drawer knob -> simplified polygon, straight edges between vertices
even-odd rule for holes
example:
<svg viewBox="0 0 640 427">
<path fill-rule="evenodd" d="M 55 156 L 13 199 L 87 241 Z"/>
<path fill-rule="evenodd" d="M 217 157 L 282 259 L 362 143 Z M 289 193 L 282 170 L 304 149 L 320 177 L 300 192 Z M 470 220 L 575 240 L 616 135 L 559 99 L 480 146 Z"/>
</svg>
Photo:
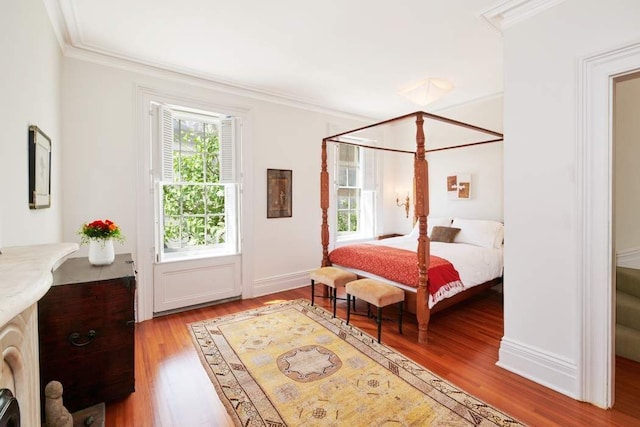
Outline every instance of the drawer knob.
<svg viewBox="0 0 640 427">
<path fill-rule="evenodd" d="M 87 340 L 83 342 L 78 341 L 81 336 L 80 333 L 76 332 L 71 333 L 69 337 L 69 340 L 72 345 L 77 347 L 81 347 L 85 346 L 89 344 L 93 341 L 97 334 L 98 333 L 94 330 L 90 330 L 87 334 Z"/>
</svg>

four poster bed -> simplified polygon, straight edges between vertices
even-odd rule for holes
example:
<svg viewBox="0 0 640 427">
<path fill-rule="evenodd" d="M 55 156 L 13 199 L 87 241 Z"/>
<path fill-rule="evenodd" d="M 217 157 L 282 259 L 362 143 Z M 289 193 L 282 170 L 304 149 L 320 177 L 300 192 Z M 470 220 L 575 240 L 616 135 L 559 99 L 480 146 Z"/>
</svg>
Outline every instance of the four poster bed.
<svg viewBox="0 0 640 427">
<path fill-rule="evenodd" d="M 460 238 L 456 237 L 455 243 L 435 242 L 431 245 L 427 221 L 429 208 L 427 152 L 446 150 L 502 141 L 504 136 L 500 133 L 425 112 L 420 111 L 327 137 L 322 140 L 321 197 L 322 220 L 321 235 L 323 256 L 322 266 L 333 265 L 349 269 L 362 277 L 371 277 L 393 284 L 407 290 L 405 301 L 410 311 L 415 312 L 418 323 L 418 342 L 426 342 L 430 315 L 478 293 L 501 282 L 502 270 L 502 224 L 492 221 L 480 221 L 449 218 L 443 222 L 441 218 L 429 220 L 448 228 L 460 228 Z M 343 246 L 329 253 L 329 227 L 328 223 L 329 193 L 329 175 L 327 165 L 327 146 L 329 142 L 352 145 L 371 149 L 414 154 L 414 180 L 415 186 L 414 217 L 417 221 L 413 232 L 406 236 L 379 241 L 374 244 Z M 416 121 L 416 150 L 412 151 L 366 145 L 340 139 L 367 129 L 412 119 Z M 424 126 L 425 118 L 484 135 L 490 135 L 490 139 L 426 150 Z M 478 260 L 490 266 L 487 272 L 478 275 Z M 471 267 L 463 264 L 470 261 Z"/>
</svg>

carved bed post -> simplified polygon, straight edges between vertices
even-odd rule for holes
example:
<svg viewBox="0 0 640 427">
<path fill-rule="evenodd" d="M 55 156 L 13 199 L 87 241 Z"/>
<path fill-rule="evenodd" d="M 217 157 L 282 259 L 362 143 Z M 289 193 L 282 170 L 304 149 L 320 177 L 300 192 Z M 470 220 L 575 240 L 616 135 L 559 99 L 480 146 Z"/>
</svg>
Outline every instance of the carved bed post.
<svg viewBox="0 0 640 427">
<path fill-rule="evenodd" d="M 327 142 L 324 138 L 322 142 L 321 167 L 320 183 L 322 218 L 321 232 L 322 252 L 322 266 L 329 266 L 330 264 L 328 253 L 329 237 L 328 215 L 329 199 L 329 179 L 327 167 Z"/>
<path fill-rule="evenodd" d="M 428 276 L 428 270 L 430 255 L 430 245 L 429 238 L 427 234 L 427 218 L 429 211 L 428 166 L 425 155 L 425 138 L 423 126 L 424 120 L 422 112 L 416 113 L 416 153 L 414 163 L 414 172 L 416 187 L 415 211 L 419 222 L 419 233 L 417 253 L 417 261 L 419 273 L 418 288 L 416 298 L 416 313 L 418 324 L 418 340 L 421 344 L 427 341 L 427 329 L 430 317 L 430 311 L 428 305 L 428 292 L 427 288 Z"/>
</svg>

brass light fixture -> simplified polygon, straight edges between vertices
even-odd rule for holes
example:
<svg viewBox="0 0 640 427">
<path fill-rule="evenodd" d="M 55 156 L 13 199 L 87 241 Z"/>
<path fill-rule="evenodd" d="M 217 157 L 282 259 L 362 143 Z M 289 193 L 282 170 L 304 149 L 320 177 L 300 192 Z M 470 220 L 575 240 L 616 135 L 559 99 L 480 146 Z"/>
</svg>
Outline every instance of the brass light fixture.
<svg viewBox="0 0 640 427">
<path fill-rule="evenodd" d="M 403 204 L 398 201 L 400 200 L 397 196 L 396 198 L 396 202 L 398 207 L 403 207 L 405 208 L 406 218 L 410 217 L 409 216 L 410 206 L 410 200 L 409 195 L 408 193 Z"/>
</svg>

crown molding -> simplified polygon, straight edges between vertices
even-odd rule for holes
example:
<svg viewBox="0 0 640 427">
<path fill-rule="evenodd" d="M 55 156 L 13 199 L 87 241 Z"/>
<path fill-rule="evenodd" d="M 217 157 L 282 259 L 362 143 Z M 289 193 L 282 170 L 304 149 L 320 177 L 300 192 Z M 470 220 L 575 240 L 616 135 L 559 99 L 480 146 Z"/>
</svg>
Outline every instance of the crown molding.
<svg viewBox="0 0 640 427">
<path fill-rule="evenodd" d="M 209 76 L 202 74 L 198 74 L 190 70 L 182 70 L 160 64 L 147 63 L 134 58 L 128 58 L 121 56 L 82 47 L 75 47 L 67 45 L 64 50 L 64 57 L 101 65 L 125 71 L 196 86 L 208 89 L 271 103 L 315 112 L 353 120 L 368 122 L 375 121 L 376 118 L 347 112 L 327 107 L 317 103 L 287 94 L 271 92 L 234 83 L 213 79 Z"/>
<path fill-rule="evenodd" d="M 43 0 L 46 9 L 55 34 L 64 57 L 85 61 L 122 70 L 170 80 L 266 102 L 287 106 L 348 119 L 368 122 L 380 120 L 381 117 L 368 116 L 347 112 L 320 104 L 313 100 L 302 98 L 289 93 L 270 91 L 189 69 L 140 59 L 101 49 L 84 42 L 81 29 L 78 23 L 77 14 L 72 0 Z M 434 106 L 433 112 L 443 111 L 501 96 L 501 92 L 451 105 Z M 509 0 L 500 6 L 514 3 L 518 5 L 526 3 L 558 3 L 565 0 Z M 492 8 L 497 11 L 502 9 Z"/>
<path fill-rule="evenodd" d="M 136 73 L 153 76 L 192 85 L 258 100 L 344 118 L 367 122 L 376 120 L 376 118 L 355 114 L 324 106 L 312 100 L 302 98 L 291 94 L 265 90 L 203 73 L 188 69 L 143 60 L 100 49 L 84 42 L 78 21 L 76 11 L 71 0 L 43 0 L 48 15 L 64 57 L 76 59 Z"/>
<path fill-rule="evenodd" d="M 67 26 L 59 2 L 55 0 L 43 0 L 43 3 L 47 12 L 52 28 L 58 42 L 60 49 L 64 52 L 66 46 L 69 42 L 70 36 L 67 30 Z"/>
<path fill-rule="evenodd" d="M 486 10 L 480 14 L 491 26 L 501 33 L 506 29 L 541 12 L 557 5 L 566 0 L 506 0 Z"/>
<path fill-rule="evenodd" d="M 438 113 L 442 113 L 450 110 L 454 110 L 463 107 L 478 103 L 492 100 L 502 98 L 504 97 L 504 92 L 501 91 L 483 96 L 478 97 L 458 103 L 445 106 L 440 108 L 434 109 L 430 111 L 424 110 L 428 112 Z"/>
</svg>

